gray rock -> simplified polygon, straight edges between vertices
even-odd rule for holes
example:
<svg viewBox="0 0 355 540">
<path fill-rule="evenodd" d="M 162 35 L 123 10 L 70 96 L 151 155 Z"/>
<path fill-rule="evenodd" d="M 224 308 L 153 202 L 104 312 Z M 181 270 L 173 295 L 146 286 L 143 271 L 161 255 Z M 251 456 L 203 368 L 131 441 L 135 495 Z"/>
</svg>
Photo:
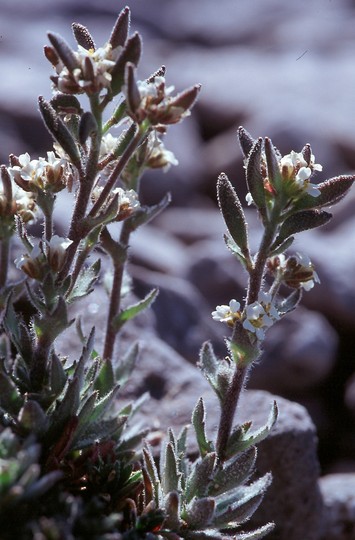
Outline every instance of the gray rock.
<svg viewBox="0 0 355 540">
<path fill-rule="evenodd" d="M 350 474 L 333 474 L 322 477 L 319 482 L 320 489 L 324 500 L 324 528 L 321 536 L 321 540 L 353 540 L 355 537 L 355 473 Z"/>
<path fill-rule="evenodd" d="M 271 469 L 273 476 L 273 482 L 261 505 L 251 520 L 251 525 L 260 525 L 271 518 L 276 524 L 275 530 L 269 535 L 270 540 L 318 540 L 323 518 L 322 513 L 322 501 L 317 481 L 319 474 L 319 467 L 317 455 L 317 440 L 315 428 L 306 410 L 299 404 L 277 397 L 277 401 L 280 413 L 277 423 L 269 437 L 258 446 L 259 450 L 257 465 L 257 473 L 263 474 Z M 266 401 L 272 397 L 262 392 L 255 392 L 250 398 L 248 413 L 254 418 L 257 410 L 265 410 Z"/>
</svg>

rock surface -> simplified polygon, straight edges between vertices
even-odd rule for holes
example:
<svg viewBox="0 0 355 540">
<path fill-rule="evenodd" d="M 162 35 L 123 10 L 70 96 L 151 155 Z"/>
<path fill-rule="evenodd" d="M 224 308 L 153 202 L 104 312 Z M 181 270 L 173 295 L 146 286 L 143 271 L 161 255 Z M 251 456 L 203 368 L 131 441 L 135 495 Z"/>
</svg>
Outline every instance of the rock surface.
<svg viewBox="0 0 355 540">
<path fill-rule="evenodd" d="M 355 537 L 355 474 L 333 474 L 322 477 L 319 483 L 324 502 L 324 529 L 320 540 L 353 540 Z"/>
</svg>

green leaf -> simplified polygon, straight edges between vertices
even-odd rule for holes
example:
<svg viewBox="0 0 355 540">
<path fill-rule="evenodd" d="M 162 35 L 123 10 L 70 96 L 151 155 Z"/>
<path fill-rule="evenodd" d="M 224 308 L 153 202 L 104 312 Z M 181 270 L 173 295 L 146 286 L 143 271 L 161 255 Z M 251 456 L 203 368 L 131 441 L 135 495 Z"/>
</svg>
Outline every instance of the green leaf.
<svg viewBox="0 0 355 540">
<path fill-rule="evenodd" d="M 56 112 L 50 103 L 45 100 L 41 95 L 38 100 L 40 111 L 45 124 L 50 133 L 68 155 L 75 166 L 79 171 L 81 168 L 81 158 L 75 141 L 72 135 L 60 117 Z"/>
<path fill-rule="evenodd" d="M 265 151 L 267 166 L 268 174 L 268 178 L 271 184 L 275 189 L 278 194 L 282 187 L 282 183 L 283 181 L 279 165 L 279 161 L 277 153 L 272 143 L 271 139 L 265 136 Z"/>
<path fill-rule="evenodd" d="M 103 362 L 100 370 L 95 380 L 94 387 L 95 390 L 98 390 L 100 396 L 103 396 L 109 393 L 113 388 L 115 384 L 115 379 L 112 362 L 108 359 Z"/>
<path fill-rule="evenodd" d="M 186 481 L 186 486 L 184 492 L 184 497 L 187 502 L 191 501 L 195 497 L 205 497 L 208 493 L 217 459 L 216 452 L 212 452 L 205 455 L 202 459 L 198 460 L 193 464 L 192 469 Z"/>
<path fill-rule="evenodd" d="M 55 396 L 59 396 L 64 388 L 67 381 L 67 377 L 64 369 L 62 363 L 57 355 L 53 352 L 51 356 L 48 369 L 49 371 L 49 386 L 51 390 Z"/>
<path fill-rule="evenodd" d="M 281 225 L 278 235 L 270 249 L 272 251 L 279 246 L 292 235 L 307 230 L 319 227 L 327 223 L 332 218 L 332 214 L 321 210 L 308 210 L 295 213 L 288 217 Z"/>
<path fill-rule="evenodd" d="M 127 40 L 130 22 L 130 9 L 126 6 L 119 14 L 117 19 L 115 23 L 110 36 L 109 41 L 113 49 L 119 46 L 124 46 Z"/>
<path fill-rule="evenodd" d="M 272 249 L 270 249 L 269 257 L 277 255 L 285 252 L 292 244 L 294 240 L 294 239 L 293 235 L 286 240 L 280 244 L 278 246 L 276 240 L 274 243 L 272 247 Z"/>
<path fill-rule="evenodd" d="M 115 65 L 111 71 L 112 80 L 111 83 L 111 90 L 113 95 L 118 94 L 121 90 L 124 83 L 125 66 L 129 62 L 137 66 L 139 62 L 141 56 L 142 48 L 142 40 L 139 34 L 137 32 L 127 40 L 121 53 L 117 60 Z"/>
<path fill-rule="evenodd" d="M 244 451 L 250 447 L 255 445 L 263 440 L 268 436 L 276 421 L 277 420 L 278 412 L 276 401 L 274 401 L 266 425 L 255 431 L 250 433 L 251 422 L 248 423 L 236 429 L 231 435 L 228 443 L 226 455 L 230 457 L 234 455 L 238 452 Z"/>
<path fill-rule="evenodd" d="M 225 174 L 223 173 L 218 177 L 217 187 L 218 203 L 227 227 L 231 236 L 238 246 L 244 256 L 249 259 L 250 258 L 248 242 L 247 225 L 244 213 L 238 197 L 232 185 Z"/>
<path fill-rule="evenodd" d="M 300 301 L 302 297 L 302 290 L 303 289 L 299 288 L 293 291 L 287 298 L 283 300 L 277 305 L 277 309 L 280 315 L 281 316 L 286 314 L 292 311 L 296 308 Z"/>
<path fill-rule="evenodd" d="M 199 357 L 199 361 L 197 365 L 202 372 L 204 376 L 209 383 L 212 387 L 215 392 L 218 392 L 218 388 L 217 375 L 218 371 L 219 363 L 218 359 L 215 354 L 211 342 L 205 342 L 202 346 Z"/>
<path fill-rule="evenodd" d="M 240 146 L 242 150 L 244 157 L 244 158 L 248 158 L 249 155 L 255 143 L 255 141 L 247 131 L 241 126 L 238 129 L 238 135 Z"/>
<path fill-rule="evenodd" d="M 158 215 L 170 204 L 171 200 L 171 194 L 167 193 L 158 204 L 151 206 L 142 206 L 138 209 L 135 212 L 129 219 L 130 226 L 132 230 L 136 230 L 140 226 L 148 223 L 152 220 Z"/>
<path fill-rule="evenodd" d="M 92 292 L 99 276 L 101 267 L 101 260 L 99 259 L 89 267 L 84 269 L 80 274 L 73 289 L 70 293 L 67 299 L 67 303 L 71 303 L 78 299 L 86 296 Z"/>
<path fill-rule="evenodd" d="M 93 114 L 89 111 L 85 111 L 82 115 L 80 119 L 79 128 L 79 141 L 81 145 L 84 145 L 89 137 L 97 136 L 98 130 L 98 125 L 96 120 Z"/>
<path fill-rule="evenodd" d="M 29 433 L 39 434 L 47 429 L 48 425 L 48 417 L 45 413 L 40 405 L 36 401 L 28 399 L 24 404 L 18 415 L 18 421 L 22 428 L 23 428 Z"/>
<path fill-rule="evenodd" d="M 248 187 L 254 202 L 262 214 L 266 204 L 265 197 L 264 184 L 263 177 L 261 171 L 261 155 L 263 143 L 263 139 L 259 138 L 254 144 L 250 152 L 247 163 L 246 168 L 246 179 Z"/>
<path fill-rule="evenodd" d="M 340 175 L 342 176 L 335 177 L 317 185 L 317 187 L 321 192 L 318 197 L 313 197 L 307 194 L 305 194 L 293 204 L 293 207 L 296 211 L 308 209 L 318 208 L 335 204 L 341 200 L 346 194 L 355 180 L 355 175 Z"/>
<path fill-rule="evenodd" d="M 212 450 L 211 442 L 207 440 L 205 430 L 205 408 L 202 396 L 198 401 L 193 411 L 192 416 L 192 423 L 194 427 L 197 441 L 200 453 L 202 457 Z"/>
<path fill-rule="evenodd" d="M 153 303 L 156 298 L 158 294 L 158 289 L 152 289 L 152 291 L 142 300 L 135 304 L 134 304 L 123 310 L 116 316 L 112 322 L 112 324 L 116 332 L 128 321 L 132 319 L 149 307 Z"/>
<path fill-rule="evenodd" d="M 206 498 L 195 499 L 191 502 L 185 510 L 183 514 L 183 519 L 188 524 L 188 528 L 195 529 L 200 529 L 207 528 L 211 521 L 214 514 L 215 507 L 215 503 L 214 499 L 209 497 L 204 497 Z"/>
<path fill-rule="evenodd" d="M 31 366 L 33 362 L 33 340 L 28 328 L 20 314 L 16 314 L 12 302 L 12 295 L 10 294 L 7 299 L 2 323 L 5 329 L 7 335 L 25 362 L 27 366 Z"/>
<path fill-rule="evenodd" d="M 238 260 L 245 269 L 248 269 L 249 265 L 241 250 L 237 244 L 235 242 L 228 234 L 224 234 L 224 236 L 223 236 L 226 246 L 231 252 Z"/>
<path fill-rule="evenodd" d="M 139 352 L 139 344 L 137 343 L 133 343 L 124 356 L 119 362 L 115 370 L 115 376 L 118 383 L 122 386 L 129 380 L 133 371 L 135 367 Z"/>
<path fill-rule="evenodd" d="M 275 524 L 273 523 L 267 523 L 267 524 L 255 530 L 244 533 L 237 534 L 235 537 L 235 540 L 259 540 L 267 535 L 275 528 Z"/>
<path fill-rule="evenodd" d="M 51 313 L 47 313 L 41 317 L 35 316 L 33 319 L 33 327 L 39 341 L 43 340 L 53 342 L 59 334 L 71 326 L 75 319 L 68 320 L 67 313 L 67 306 L 63 297 L 59 297 L 57 305 Z"/>
<path fill-rule="evenodd" d="M 271 474 L 268 473 L 250 485 L 242 488 L 239 492 L 235 491 L 229 492 L 223 496 L 216 498 L 216 509 L 215 516 L 212 523 L 219 528 L 234 528 L 238 525 L 248 520 L 254 513 L 260 504 L 264 496 L 265 492 L 271 483 L 272 479 Z"/>
<path fill-rule="evenodd" d="M 4 409 L 7 412 L 11 414 L 17 415 L 23 403 L 23 399 L 15 384 L 12 380 L 10 376 L 6 371 L 4 363 L 4 359 L 0 359 L 0 407 Z"/>
<path fill-rule="evenodd" d="M 255 465 L 257 453 L 256 447 L 252 446 L 242 453 L 239 453 L 231 459 L 218 470 L 213 479 L 213 483 L 209 490 L 209 494 L 214 496 L 225 493 L 247 481 L 252 473 Z"/>
<path fill-rule="evenodd" d="M 153 491 L 153 496 L 155 504 L 159 507 L 163 502 L 163 495 L 158 473 L 154 460 L 154 458 L 150 447 L 146 442 L 146 446 L 143 449 L 144 464 L 150 480 Z"/>
<path fill-rule="evenodd" d="M 171 443 L 167 443 L 165 451 L 164 462 L 163 470 L 161 476 L 161 480 L 163 491 L 166 494 L 170 493 L 170 492 L 179 490 L 179 482 L 180 474 L 178 473 L 177 460 L 173 446 Z"/>
</svg>

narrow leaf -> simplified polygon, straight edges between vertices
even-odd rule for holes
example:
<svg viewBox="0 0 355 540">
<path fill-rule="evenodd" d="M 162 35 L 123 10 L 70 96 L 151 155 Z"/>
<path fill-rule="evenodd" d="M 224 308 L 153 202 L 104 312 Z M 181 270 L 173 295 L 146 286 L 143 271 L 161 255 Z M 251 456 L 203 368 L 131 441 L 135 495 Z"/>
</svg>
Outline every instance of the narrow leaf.
<svg viewBox="0 0 355 540">
<path fill-rule="evenodd" d="M 268 174 L 268 178 L 272 186 L 275 188 L 278 193 L 282 186 L 282 176 L 280 170 L 279 164 L 279 160 L 276 152 L 271 140 L 267 136 L 265 139 L 265 151 L 267 166 Z"/>
<path fill-rule="evenodd" d="M 189 475 L 186 481 L 185 494 L 186 501 L 191 501 L 195 497 L 205 497 L 208 493 L 217 459 L 215 451 L 207 454 L 201 459 L 195 462 Z"/>
<path fill-rule="evenodd" d="M 293 206 L 295 210 L 300 210 L 318 208 L 335 204 L 343 198 L 352 185 L 355 180 L 355 175 L 350 175 L 348 176 L 341 176 L 335 177 L 317 185 L 317 187 L 321 193 L 317 197 L 313 197 L 307 194 L 303 195 L 303 197 L 296 201 Z"/>
<path fill-rule="evenodd" d="M 158 289 L 153 289 L 144 299 L 135 304 L 134 304 L 123 310 L 114 318 L 112 324 L 116 331 L 117 331 L 128 321 L 132 319 L 149 307 L 153 303 L 156 298 L 158 294 Z"/>
<path fill-rule="evenodd" d="M 245 158 L 248 158 L 249 154 L 252 149 L 255 142 L 254 140 L 248 132 L 241 125 L 238 129 L 238 136 L 241 149 Z"/>
<path fill-rule="evenodd" d="M 129 220 L 130 222 L 131 230 L 136 230 L 140 226 L 148 223 L 158 215 L 170 204 L 171 200 L 171 194 L 167 193 L 159 203 L 155 205 L 151 206 L 144 206 L 139 208 L 133 215 Z"/>
<path fill-rule="evenodd" d="M 115 95 L 120 92 L 124 83 L 125 69 L 126 64 L 130 62 L 136 66 L 138 65 L 141 56 L 142 48 L 142 41 L 140 35 L 136 32 L 132 37 L 128 39 L 116 63 L 111 72 L 112 79 L 111 84 L 111 88 L 113 95 Z"/>
<path fill-rule="evenodd" d="M 85 111 L 81 117 L 79 125 L 79 141 L 81 145 L 84 145 L 88 137 L 91 136 L 96 135 L 98 131 L 98 127 L 97 122 L 94 116 L 90 111 Z"/>
<path fill-rule="evenodd" d="M 172 444 L 168 443 L 166 446 L 165 452 L 164 467 L 162 477 L 162 487 L 165 494 L 167 494 L 173 491 L 178 491 L 179 487 L 179 476 L 177 465 L 177 458 Z"/>
<path fill-rule="evenodd" d="M 128 381 L 135 367 L 139 352 L 139 346 L 137 342 L 130 347 L 124 357 L 120 361 L 117 366 L 115 371 L 115 375 L 116 379 L 122 387 L 127 381 Z"/>
<path fill-rule="evenodd" d="M 92 292 L 95 284 L 99 276 L 101 267 L 101 263 L 100 258 L 89 267 L 84 269 L 79 276 L 73 289 L 70 293 L 67 299 L 67 303 L 71 303 L 78 299 L 86 296 Z"/>
<path fill-rule="evenodd" d="M 275 524 L 273 523 L 267 523 L 267 524 L 255 530 L 244 533 L 237 534 L 235 537 L 235 540 L 259 540 L 263 538 L 271 532 L 275 528 Z"/>
<path fill-rule="evenodd" d="M 54 48 L 59 57 L 70 72 L 74 72 L 73 71 L 80 66 L 78 66 L 78 62 L 73 52 L 70 47 L 64 39 L 58 33 L 49 32 L 48 35 L 49 40 Z"/>
<path fill-rule="evenodd" d="M 72 135 L 49 102 L 47 102 L 41 95 L 38 100 L 40 112 L 47 128 L 51 134 L 57 141 L 70 158 L 73 164 L 79 169 L 81 168 L 81 161 L 77 146 Z"/>
<path fill-rule="evenodd" d="M 129 30 L 130 22 L 130 9 L 126 6 L 119 14 L 117 19 L 115 23 L 110 36 L 109 41 L 113 49 L 119 46 L 124 46 L 127 39 Z"/>
<path fill-rule="evenodd" d="M 197 365 L 200 369 L 207 380 L 216 392 L 217 386 L 217 376 L 218 368 L 219 364 L 218 359 L 215 354 L 211 342 L 205 342 L 202 346 L 199 357 L 199 361 Z"/>
<path fill-rule="evenodd" d="M 218 470 L 213 479 L 213 483 L 208 494 L 216 496 L 240 485 L 248 480 L 252 473 L 255 465 L 257 453 L 256 447 L 253 446 L 241 454 L 238 454 L 226 463 L 223 467 Z"/>
<path fill-rule="evenodd" d="M 291 215 L 284 221 L 280 228 L 279 233 L 271 249 L 272 252 L 275 246 L 276 247 L 280 245 L 292 235 L 310 229 L 319 227 L 327 223 L 332 218 L 332 214 L 321 210 L 307 210 L 305 211 L 301 211 Z"/>
<path fill-rule="evenodd" d="M 218 177 L 217 188 L 217 193 L 219 206 L 227 227 L 233 239 L 240 248 L 242 253 L 245 257 L 249 258 L 249 253 L 247 229 L 247 225 L 244 213 L 241 204 L 237 195 L 226 175 L 223 173 Z"/>
<path fill-rule="evenodd" d="M 205 408 L 202 396 L 198 401 L 193 411 L 192 416 L 192 423 L 194 427 L 197 441 L 200 453 L 203 458 L 207 453 L 211 451 L 211 443 L 207 440 L 205 430 Z"/>
<path fill-rule="evenodd" d="M 194 529 L 202 529 L 207 528 L 211 521 L 214 513 L 215 506 L 215 502 L 213 498 L 205 497 L 207 498 L 194 499 L 191 503 L 186 509 L 183 516 L 189 528 Z"/>
<path fill-rule="evenodd" d="M 246 179 L 248 187 L 254 202 L 258 208 L 262 212 L 265 207 L 265 199 L 264 184 L 263 177 L 261 171 L 261 155 L 263 143 L 263 139 L 259 138 L 255 143 L 249 155 L 246 167 Z"/>
</svg>

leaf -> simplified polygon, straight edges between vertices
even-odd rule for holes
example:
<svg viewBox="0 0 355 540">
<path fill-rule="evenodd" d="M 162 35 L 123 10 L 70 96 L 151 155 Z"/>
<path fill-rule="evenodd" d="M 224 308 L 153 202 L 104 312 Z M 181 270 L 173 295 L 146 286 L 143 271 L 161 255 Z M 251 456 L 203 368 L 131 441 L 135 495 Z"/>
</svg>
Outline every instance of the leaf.
<svg viewBox="0 0 355 540">
<path fill-rule="evenodd" d="M 249 154 L 248 160 L 246 166 L 246 179 L 248 187 L 252 197 L 255 204 L 258 208 L 260 212 L 263 212 L 266 204 L 265 199 L 264 182 L 263 177 L 261 171 L 261 155 L 263 143 L 263 139 L 259 138 L 254 144 Z"/>
<path fill-rule="evenodd" d="M 64 39 L 58 33 L 48 32 L 48 36 L 49 40 L 54 48 L 59 57 L 70 72 L 72 72 L 79 67 L 78 62 L 73 52 L 70 47 Z"/>
<path fill-rule="evenodd" d="M 248 480 L 252 473 L 255 465 L 257 453 L 256 447 L 252 446 L 242 453 L 239 453 L 228 461 L 214 476 L 212 485 L 209 490 L 209 494 L 215 496 L 228 491 L 240 485 Z"/>
<path fill-rule="evenodd" d="M 179 487 L 179 481 L 180 475 L 178 472 L 177 463 L 177 459 L 172 443 L 167 443 L 165 450 L 164 463 L 163 470 L 161 476 L 161 480 L 163 491 L 166 495 L 167 494 L 173 491 L 178 491 Z"/>
<path fill-rule="evenodd" d="M 132 319 L 149 307 L 153 303 L 156 298 L 158 294 L 158 289 L 152 289 L 150 293 L 142 300 L 135 304 L 134 304 L 123 310 L 113 319 L 112 324 L 116 332 L 128 321 Z"/>
<path fill-rule="evenodd" d="M 277 255 L 285 252 L 292 244 L 294 240 L 294 239 L 293 235 L 286 240 L 281 243 L 282 244 L 277 245 L 276 240 L 274 243 L 272 247 L 272 249 L 270 249 L 269 257 Z"/>
<path fill-rule="evenodd" d="M 98 390 L 100 396 L 103 396 L 109 393 L 113 388 L 115 384 L 115 379 L 112 362 L 108 359 L 103 362 L 100 370 L 95 380 L 94 387 L 95 390 Z"/>
<path fill-rule="evenodd" d="M 98 134 L 98 125 L 96 120 L 94 116 L 90 111 L 85 111 L 82 115 L 80 119 L 79 128 L 79 141 L 81 145 L 85 144 L 88 137 L 92 137 Z"/>
<path fill-rule="evenodd" d="M 278 413 L 277 403 L 274 400 L 266 425 L 255 431 L 250 433 L 249 429 L 251 425 L 251 421 L 246 429 L 237 429 L 229 438 L 226 455 L 230 457 L 234 455 L 238 452 L 243 451 L 265 439 L 269 434 L 277 419 Z"/>
<path fill-rule="evenodd" d="M 277 154 L 271 140 L 267 137 L 265 137 L 265 151 L 267 166 L 268 174 L 268 178 L 271 184 L 275 189 L 277 193 L 281 190 L 283 181 L 282 176 L 280 171 L 278 155 Z"/>
<path fill-rule="evenodd" d="M 189 528 L 193 529 L 206 528 L 210 523 L 214 515 L 215 503 L 214 499 L 209 497 L 204 498 L 194 499 L 187 507 L 184 512 L 183 517 Z"/>
<path fill-rule="evenodd" d="M 128 36 L 129 27 L 130 23 L 130 9 L 126 6 L 119 14 L 117 19 L 115 23 L 110 36 L 109 41 L 113 49 L 119 46 L 124 46 Z"/>
<path fill-rule="evenodd" d="M 301 288 L 297 288 L 285 299 L 280 302 L 277 306 L 277 309 L 280 315 L 281 316 L 286 314 L 292 311 L 296 308 L 300 301 L 302 297 L 302 290 Z"/>
<path fill-rule="evenodd" d="M 99 259 L 89 267 L 84 269 L 80 274 L 73 289 L 70 293 L 67 299 L 67 303 L 72 303 L 78 299 L 86 296 L 92 292 L 95 284 L 100 274 L 101 266 L 101 260 Z"/>
<path fill-rule="evenodd" d="M 199 357 L 199 361 L 197 365 L 202 372 L 204 376 L 209 383 L 212 387 L 215 392 L 218 392 L 218 386 L 217 375 L 219 366 L 219 362 L 214 352 L 211 342 L 205 342 L 202 346 Z"/>
<path fill-rule="evenodd" d="M 238 129 L 238 136 L 241 149 L 245 158 L 248 158 L 249 154 L 252 149 L 255 142 L 255 141 L 247 131 L 241 126 Z"/>
<path fill-rule="evenodd" d="M 340 175 L 342 176 L 335 177 L 317 185 L 317 187 L 321 193 L 317 197 L 313 197 L 307 194 L 305 194 L 293 204 L 293 207 L 296 211 L 301 210 L 316 208 L 333 205 L 340 201 L 346 194 L 355 180 L 355 175 Z"/>
<path fill-rule="evenodd" d="M 53 352 L 51 356 L 48 369 L 49 373 L 49 387 L 56 397 L 60 395 L 60 394 L 64 388 L 67 381 L 67 377 L 64 369 L 62 363 L 57 355 Z"/>
<path fill-rule="evenodd" d="M 140 226 L 148 223 L 152 220 L 158 215 L 170 204 L 171 200 L 171 194 L 167 193 L 159 203 L 155 205 L 149 207 L 145 206 L 141 206 L 129 219 L 131 229 L 136 230 Z"/>
<path fill-rule="evenodd" d="M 145 468 L 150 480 L 153 491 L 152 495 L 154 499 L 156 506 L 157 504 L 158 508 L 163 500 L 163 495 L 158 473 L 150 446 L 146 442 L 146 446 L 143 449 L 143 453 Z"/>
<path fill-rule="evenodd" d="M 122 387 L 130 378 L 134 370 L 139 352 L 139 347 L 138 343 L 133 343 L 126 353 L 124 357 L 120 361 L 117 366 L 115 370 L 115 377 L 121 386 Z"/>
<path fill-rule="evenodd" d="M 264 537 L 275 528 L 275 524 L 273 523 L 267 523 L 267 524 L 255 530 L 244 533 L 237 534 L 235 537 L 235 540 L 259 540 Z"/>
<path fill-rule="evenodd" d="M 38 99 L 39 107 L 43 120 L 50 133 L 68 155 L 75 166 L 79 171 L 81 168 L 81 158 L 75 141 L 72 135 L 63 122 L 50 103 L 45 100 L 42 95 Z"/>
<path fill-rule="evenodd" d="M 200 453 L 203 458 L 207 453 L 211 451 L 211 442 L 207 440 L 205 430 L 205 408 L 202 396 L 198 401 L 193 411 L 192 416 L 192 423 L 194 427 L 197 441 Z"/>
<path fill-rule="evenodd" d="M 191 471 L 186 481 L 186 486 L 184 492 L 184 497 L 187 502 L 191 501 L 195 497 L 205 497 L 208 493 L 217 459 L 216 452 L 212 452 L 205 455 L 202 459 L 198 460 L 194 463 Z"/>
<path fill-rule="evenodd" d="M 75 319 L 68 320 L 67 313 L 67 306 L 63 297 L 59 297 L 57 305 L 51 313 L 47 313 L 41 317 L 35 316 L 33 319 L 33 326 L 38 340 L 41 341 L 43 338 L 47 341 L 53 342 L 59 334 L 71 326 Z"/>
<path fill-rule="evenodd" d="M 17 415 L 23 403 L 23 399 L 20 393 L 15 384 L 12 380 L 10 376 L 7 372 L 4 365 L 4 360 L 0 358 L 0 407 L 10 414 Z"/>
<path fill-rule="evenodd" d="M 134 35 L 127 40 L 121 53 L 116 62 L 115 66 L 112 68 L 111 73 L 112 78 L 111 85 L 111 90 L 113 95 L 118 94 L 121 90 L 124 83 L 125 66 L 129 62 L 137 66 L 139 62 L 141 56 L 142 50 L 142 39 L 137 31 Z"/>
<path fill-rule="evenodd" d="M 272 251 L 279 246 L 292 235 L 307 230 L 319 227 L 326 224 L 332 217 L 332 214 L 321 210 L 308 210 L 295 213 L 288 217 L 281 225 L 278 235 L 270 249 Z"/>
<path fill-rule="evenodd" d="M 248 269 L 249 265 L 251 266 L 247 261 L 238 245 L 235 242 L 228 234 L 224 234 L 224 236 L 223 236 L 226 246 L 231 252 L 238 260 L 245 269 Z"/>
<path fill-rule="evenodd" d="M 272 478 L 270 473 L 268 473 L 250 485 L 243 488 L 242 497 L 235 502 L 236 498 L 236 494 L 232 494 L 220 502 L 218 498 L 216 500 L 216 507 L 215 518 L 212 520 L 214 525 L 220 528 L 234 528 L 238 525 L 248 520 L 254 513 L 259 506 L 264 496 L 266 490 L 271 483 Z"/>
<path fill-rule="evenodd" d="M 232 185 L 225 174 L 223 173 L 218 177 L 217 188 L 217 193 L 219 206 L 229 232 L 233 239 L 239 247 L 242 253 L 246 258 L 250 259 L 248 243 L 247 225 L 244 213 L 238 197 Z"/>
<path fill-rule="evenodd" d="M 32 366 L 33 362 L 33 339 L 21 315 L 15 313 L 12 301 L 12 294 L 10 294 L 7 299 L 2 323 L 5 329 L 7 335 L 25 362 L 27 366 Z"/>
</svg>

